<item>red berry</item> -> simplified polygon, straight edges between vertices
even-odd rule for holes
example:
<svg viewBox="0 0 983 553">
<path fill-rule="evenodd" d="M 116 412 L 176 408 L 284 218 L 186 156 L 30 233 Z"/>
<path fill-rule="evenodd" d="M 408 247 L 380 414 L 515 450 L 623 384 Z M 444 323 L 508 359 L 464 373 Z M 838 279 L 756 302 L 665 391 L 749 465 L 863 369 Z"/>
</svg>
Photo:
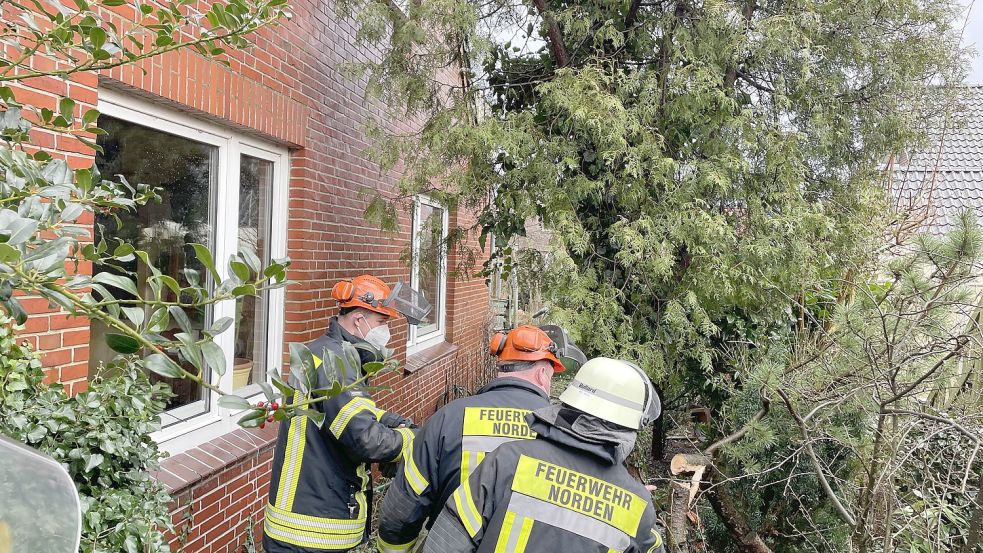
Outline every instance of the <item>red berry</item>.
<svg viewBox="0 0 983 553">
<path fill-rule="evenodd" d="M 270 415 L 272 416 L 267 417 L 266 421 L 271 423 L 275 420 L 274 416 Z"/>
<path fill-rule="evenodd" d="M 275 401 L 270 404 L 270 408 L 273 410 L 277 410 L 279 408 L 279 404 Z"/>
<path fill-rule="evenodd" d="M 257 407 L 263 408 L 267 404 L 263 401 L 261 401 L 257 403 Z"/>
<path fill-rule="evenodd" d="M 266 425 L 265 422 L 263 424 L 262 422 L 259 426 L 260 429 L 264 429 Z"/>
</svg>

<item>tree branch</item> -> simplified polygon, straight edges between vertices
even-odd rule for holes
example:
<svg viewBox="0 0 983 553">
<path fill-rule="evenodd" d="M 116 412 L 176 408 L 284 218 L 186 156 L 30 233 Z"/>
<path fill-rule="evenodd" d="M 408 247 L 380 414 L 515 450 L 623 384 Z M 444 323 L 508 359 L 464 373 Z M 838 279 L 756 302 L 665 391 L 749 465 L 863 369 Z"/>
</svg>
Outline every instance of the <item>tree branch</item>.
<svg viewBox="0 0 983 553">
<path fill-rule="evenodd" d="M 557 67 L 561 68 L 569 65 L 569 58 L 558 23 L 552 15 L 547 12 L 545 0 L 532 0 L 539 13 L 547 24 L 548 28 L 548 35 L 550 43 L 550 48 L 557 62 Z"/>
<path fill-rule="evenodd" d="M 782 399 L 791 415 L 795 420 L 799 427 L 804 439 L 804 449 L 812 462 L 821 486 L 842 520 L 852 527 L 856 526 L 856 519 L 852 516 L 832 489 L 827 479 L 820 463 L 811 443 L 811 438 L 805 423 L 796 411 L 791 401 L 787 395 L 783 390 L 776 391 Z"/>
<path fill-rule="evenodd" d="M 957 355 L 970 341 L 968 337 L 964 336 L 957 339 L 957 345 L 946 356 L 941 359 L 921 376 L 903 389 L 887 400 L 881 402 L 881 410 L 888 405 L 895 402 L 904 397 L 937 371 L 948 361 Z"/>
<path fill-rule="evenodd" d="M 763 387 L 760 392 L 762 407 L 742 428 L 726 437 L 719 439 L 704 450 L 704 454 L 711 457 L 715 451 L 724 446 L 737 441 L 744 437 L 751 429 L 755 424 L 768 414 L 770 406 L 770 399 L 765 395 Z"/>
<path fill-rule="evenodd" d="M 639 9 L 641 4 L 641 0 L 633 0 L 630 6 L 625 19 L 625 33 L 629 32 L 634 25 L 637 19 Z"/>
</svg>

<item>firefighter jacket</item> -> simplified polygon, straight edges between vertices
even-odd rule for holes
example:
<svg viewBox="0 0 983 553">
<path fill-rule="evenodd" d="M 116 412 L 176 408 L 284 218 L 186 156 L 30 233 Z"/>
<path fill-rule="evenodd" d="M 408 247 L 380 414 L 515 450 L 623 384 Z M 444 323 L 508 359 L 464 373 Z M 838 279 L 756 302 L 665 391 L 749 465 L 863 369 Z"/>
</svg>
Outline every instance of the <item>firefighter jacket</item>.
<svg viewBox="0 0 983 553">
<path fill-rule="evenodd" d="M 326 415 L 320 428 L 306 416 L 298 416 L 282 422 L 275 450 L 269 495 L 264 524 L 264 548 L 267 553 L 305 553 L 349 550 L 363 542 L 368 534 L 367 520 L 371 520 L 370 509 L 370 480 L 367 463 L 397 460 L 412 444 L 413 432 L 407 428 L 395 428 L 404 422 L 403 418 L 379 409 L 365 391 L 356 389 L 342 393 L 312 406 Z M 333 318 L 325 334 L 308 345 L 318 368 L 318 388 L 329 387 L 336 378 L 350 385 L 360 374 L 360 367 L 348 367 L 342 348 L 343 341 L 354 343 L 360 339 L 350 334 Z M 329 366 L 326 350 L 334 351 L 347 365 L 339 378 Z M 359 349 L 362 363 L 369 361 L 372 354 Z M 292 384 L 297 385 L 296 379 L 291 375 Z"/>
<path fill-rule="evenodd" d="M 448 500 L 426 540 L 423 553 L 613 553 L 665 553 L 648 490 L 630 476 L 623 464 L 622 447 L 588 436 L 579 435 L 553 421 L 544 420 L 540 415 L 553 407 L 537 411 L 529 416 L 531 428 L 538 434 L 536 439 L 505 444 L 491 453 L 469 479 L 456 490 Z"/>
<path fill-rule="evenodd" d="M 549 405 L 549 397 L 540 388 L 519 378 L 499 377 L 480 389 L 476 395 L 453 401 L 432 415 L 414 441 L 412 455 L 406 457 L 383 500 L 379 520 L 378 550 L 382 553 L 401 553 L 411 550 L 426 520 L 432 525 L 447 499 L 489 453 L 503 443 L 521 439 L 532 439 L 535 435 L 529 428 L 525 418 L 529 412 Z"/>
</svg>

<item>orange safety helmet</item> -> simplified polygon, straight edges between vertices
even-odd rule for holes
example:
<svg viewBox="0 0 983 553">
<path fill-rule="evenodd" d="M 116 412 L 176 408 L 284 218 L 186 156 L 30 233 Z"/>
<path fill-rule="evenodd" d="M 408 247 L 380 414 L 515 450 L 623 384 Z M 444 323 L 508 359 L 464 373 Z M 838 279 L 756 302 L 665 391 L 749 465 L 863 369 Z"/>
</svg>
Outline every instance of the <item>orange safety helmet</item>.
<svg viewBox="0 0 983 553">
<path fill-rule="evenodd" d="M 507 335 L 503 332 L 497 332 L 491 339 L 489 347 L 490 353 L 501 361 L 518 361 L 533 362 L 543 360 L 549 360 L 556 373 L 562 372 L 566 369 L 558 357 L 557 347 L 553 340 L 542 330 L 534 326 L 524 325 L 511 330 Z"/>
<path fill-rule="evenodd" d="M 339 302 L 339 306 L 343 308 L 358 307 L 366 309 L 391 317 L 397 317 L 401 314 L 395 309 L 385 304 L 391 293 L 391 289 L 381 280 L 371 275 L 362 275 L 349 280 L 338 281 L 332 288 L 331 296 Z"/>
</svg>

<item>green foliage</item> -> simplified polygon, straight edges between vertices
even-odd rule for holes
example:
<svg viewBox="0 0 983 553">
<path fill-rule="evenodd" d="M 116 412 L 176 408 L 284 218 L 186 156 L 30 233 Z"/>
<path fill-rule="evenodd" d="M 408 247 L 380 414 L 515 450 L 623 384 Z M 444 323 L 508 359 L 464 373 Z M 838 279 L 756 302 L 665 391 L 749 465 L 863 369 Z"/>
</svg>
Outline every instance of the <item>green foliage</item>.
<svg viewBox="0 0 983 553">
<path fill-rule="evenodd" d="M 919 394 L 928 394 L 952 368 L 945 355 L 965 356 L 958 321 L 971 299 L 966 277 L 978 269 L 978 233 L 971 224 L 945 242 L 924 239 L 886 268 L 882 260 L 897 254 L 884 239 L 895 216 L 886 207 L 880 164 L 891 155 L 924 144 L 926 121 L 950 104 L 962 70 L 952 2 L 806 1 L 524 2 L 449 0 L 411 4 L 406 17 L 388 5 L 340 0 L 340 6 L 358 14 L 363 40 L 387 45 L 381 61 L 355 66 L 387 111 L 422 121 L 418 135 L 388 134 L 382 121 L 370 127 L 382 165 L 403 168 L 400 197 L 430 192 L 438 181 L 454 204 L 478 211 L 477 233 L 501 246 L 487 267 L 519 265 L 509 244 L 536 217 L 552 232 L 556 254 L 542 280 L 552 319 L 568 328 L 586 352 L 638 360 L 661 385 L 670 411 L 696 403 L 714 414 L 702 447 L 737 432 L 738 438 L 714 451 L 714 488 L 727 495 L 761 544 L 782 551 L 894 548 L 878 498 L 889 475 L 914 479 L 900 453 L 912 447 L 903 428 L 926 424 Z M 752 536 L 725 517 L 711 521 L 712 550 L 732 551 Z M 912 412 L 885 434 L 885 411 L 897 402 Z M 451 87 L 448 67 L 458 67 L 465 87 Z M 385 212 L 378 200 L 372 215 Z"/>
<path fill-rule="evenodd" d="M 82 553 L 129 553 L 170 551 L 161 533 L 170 526 L 169 506 L 170 497 L 162 485 L 151 478 L 148 472 L 157 468 L 160 452 L 149 434 L 160 429 L 159 418 L 169 392 L 163 384 L 151 384 L 145 374 L 132 365 L 114 366 L 114 374 L 93 380 L 88 390 L 70 398 L 61 384 L 45 385 L 37 353 L 25 344 L 17 342 L 11 322 L 4 317 L 0 318 L 0 399 L 0 433 L 38 449 L 64 465 L 75 482 L 81 497 L 83 510 L 83 533 L 81 548 Z"/>
</svg>

